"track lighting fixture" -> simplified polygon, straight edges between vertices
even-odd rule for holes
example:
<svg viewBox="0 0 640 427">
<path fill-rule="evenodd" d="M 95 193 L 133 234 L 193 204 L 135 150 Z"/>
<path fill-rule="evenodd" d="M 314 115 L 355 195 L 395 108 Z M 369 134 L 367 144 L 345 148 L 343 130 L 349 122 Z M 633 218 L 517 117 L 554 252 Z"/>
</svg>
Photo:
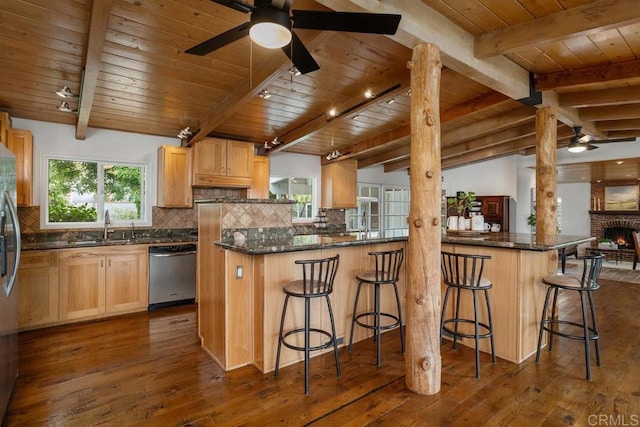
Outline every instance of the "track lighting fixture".
<svg viewBox="0 0 640 427">
<path fill-rule="evenodd" d="M 56 91 L 56 94 L 62 98 L 67 99 L 78 99 L 80 95 L 77 95 L 73 94 L 68 86 L 64 85 L 60 90 Z"/>
<path fill-rule="evenodd" d="M 341 153 L 337 150 L 334 151 L 326 156 L 326 160 L 332 160 L 342 156 L 343 154 Z"/>
<path fill-rule="evenodd" d="M 58 107 L 58 110 L 62 112 L 78 113 L 77 112 L 77 110 L 73 110 L 70 106 L 70 104 L 66 101 L 61 101 L 61 102 Z"/>
<path fill-rule="evenodd" d="M 291 66 L 288 71 L 293 76 L 297 76 L 301 75 L 301 74 L 300 70 L 296 67 L 295 66 Z"/>
<path fill-rule="evenodd" d="M 177 137 L 182 140 L 189 140 L 193 133 L 190 129 L 190 127 L 187 127 L 183 129 L 178 133 Z"/>
<path fill-rule="evenodd" d="M 260 91 L 258 95 L 262 98 L 265 99 L 267 99 L 271 97 L 271 94 L 268 89 L 264 89 Z"/>
<path fill-rule="evenodd" d="M 384 102 L 388 105 L 392 104 L 396 102 L 396 99 L 395 98 L 391 98 L 387 100 Z"/>
</svg>

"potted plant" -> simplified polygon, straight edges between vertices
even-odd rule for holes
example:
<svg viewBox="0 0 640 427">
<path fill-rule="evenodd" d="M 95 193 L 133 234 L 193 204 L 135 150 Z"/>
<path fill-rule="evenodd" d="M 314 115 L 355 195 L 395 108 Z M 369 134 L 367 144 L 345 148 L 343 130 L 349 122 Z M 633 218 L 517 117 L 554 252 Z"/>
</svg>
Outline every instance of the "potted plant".
<svg viewBox="0 0 640 427">
<path fill-rule="evenodd" d="M 457 211 L 458 215 L 464 217 L 467 210 L 470 204 L 476 200 L 475 192 L 467 192 L 461 191 L 457 193 L 456 197 L 448 200 L 449 207 L 455 207 Z"/>
</svg>

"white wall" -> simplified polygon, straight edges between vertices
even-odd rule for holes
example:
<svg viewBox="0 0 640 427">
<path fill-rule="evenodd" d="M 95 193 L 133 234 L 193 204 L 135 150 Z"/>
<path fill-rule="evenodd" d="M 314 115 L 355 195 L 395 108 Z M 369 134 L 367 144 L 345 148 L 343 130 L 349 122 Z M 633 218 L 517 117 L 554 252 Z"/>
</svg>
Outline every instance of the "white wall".
<svg viewBox="0 0 640 427">
<path fill-rule="evenodd" d="M 44 170 L 43 159 L 43 154 L 51 154 L 66 155 L 91 159 L 130 162 L 151 162 L 151 181 L 150 189 L 152 206 L 156 204 L 157 160 L 157 149 L 162 145 L 180 145 L 179 138 L 172 138 L 89 128 L 85 140 L 76 140 L 74 126 L 22 119 L 12 118 L 12 124 L 13 128 L 30 130 L 33 135 L 34 144 L 33 163 L 34 202 L 41 205 L 40 197 L 47 194 L 40 189 L 42 177 L 40 172 Z"/>
<path fill-rule="evenodd" d="M 410 186 L 409 173 L 405 170 L 384 173 L 384 166 L 378 165 L 360 169 L 358 171 L 357 178 L 358 182 L 373 184 L 384 184 Z"/>
</svg>

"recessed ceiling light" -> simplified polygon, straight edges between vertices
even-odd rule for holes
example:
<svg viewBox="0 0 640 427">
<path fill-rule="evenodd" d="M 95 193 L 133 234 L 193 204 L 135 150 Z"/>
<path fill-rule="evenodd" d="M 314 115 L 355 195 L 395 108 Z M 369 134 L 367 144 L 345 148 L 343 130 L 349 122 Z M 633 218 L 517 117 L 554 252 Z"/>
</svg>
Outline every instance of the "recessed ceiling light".
<svg viewBox="0 0 640 427">
<path fill-rule="evenodd" d="M 331 108 L 328 112 L 329 115 L 333 117 L 335 117 L 337 115 L 337 111 L 336 108 Z"/>
<path fill-rule="evenodd" d="M 599 179 L 595 182 L 600 183 L 603 181 Z M 640 179 L 639 177 L 638 179 Z"/>
<path fill-rule="evenodd" d="M 624 161 L 622 160 L 617 160 L 619 161 L 614 162 L 619 165 L 624 163 Z"/>
<path fill-rule="evenodd" d="M 364 94 L 365 98 L 370 99 L 374 97 L 375 95 L 372 91 L 371 89 L 367 89 Z"/>
</svg>

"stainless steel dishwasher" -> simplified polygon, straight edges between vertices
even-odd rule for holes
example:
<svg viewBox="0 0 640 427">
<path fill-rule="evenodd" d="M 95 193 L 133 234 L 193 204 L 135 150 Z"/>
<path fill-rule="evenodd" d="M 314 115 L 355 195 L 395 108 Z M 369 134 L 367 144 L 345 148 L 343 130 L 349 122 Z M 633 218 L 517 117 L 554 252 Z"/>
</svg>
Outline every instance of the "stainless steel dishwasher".
<svg viewBox="0 0 640 427">
<path fill-rule="evenodd" d="M 166 246 L 149 246 L 149 310 L 167 306 L 194 302 L 196 290 L 196 244 L 181 244 Z"/>
</svg>

